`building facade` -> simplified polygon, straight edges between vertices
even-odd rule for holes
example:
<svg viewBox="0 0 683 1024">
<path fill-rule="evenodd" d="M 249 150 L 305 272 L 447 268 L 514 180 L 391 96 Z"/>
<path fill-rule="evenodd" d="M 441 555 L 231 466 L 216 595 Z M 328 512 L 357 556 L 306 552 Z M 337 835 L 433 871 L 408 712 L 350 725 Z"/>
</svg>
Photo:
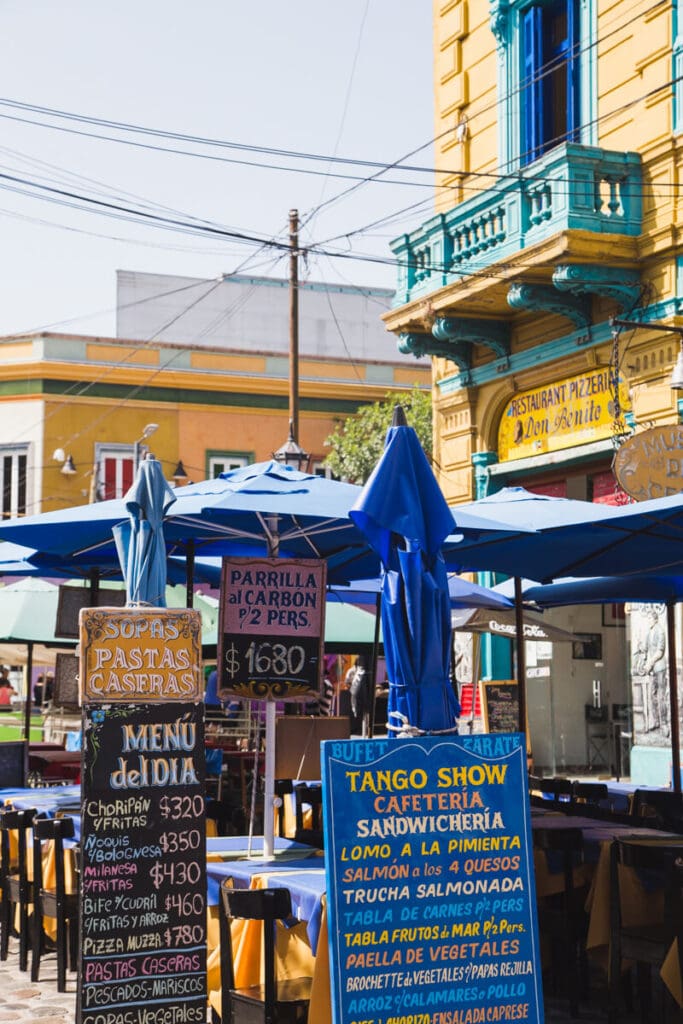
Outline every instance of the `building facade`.
<svg viewBox="0 0 683 1024">
<path fill-rule="evenodd" d="M 669 385 L 681 344 L 677 335 L 654 330 L 654 325 L 683 326 L 683 258 L 679 254 L 683 52 L 679 3 L 655 4 L 642 0 L 627 4 L 606 0 L 434 0 L 436 198 L 434 215 L 391 243 L 399 265 L 396 306 L 383 318 L 404 352 L 433 356 L 436 456 L 442 488 L 451 503 L 482 496 L 505 485 L 520 485 L 549 494 L 613 503 L 627 500 L 611 471 L 615 451 L 631 432 L 680 422 L 679 393 Z M 626 629 L 615 621 L 604 627 L 598 610 L 588 623 L 580 612 L 574 625 L 602 637 L 603 656 L 587 667 L 558 653 L 555 657 L 575 697 L 549 694 L 537 683 L 535 731 L 548 736 L 546 714 L 559 734 L 559 717 L 581 720 L 543 760 L 565 766 L 586 763 L 589 744 L 586 705 L 592 702 L 596 682 L 605 702 L 632 705 L 636 738 L 647 739 L 640 690 L 630 687 Z M 638 330 L 614 327 L 612 318 L 638 322 Z"/>
<path fill-rule="evenodd" d="M 289 367 L 286 320 L 270 347 L 245 324 L 242 344 L 231 336 L 218 346 L 216 337 L 200 341 L 167 339 L 155 330 L 137 340 L 46 333 L 0 338 L 0 491 L 3 518 L 122 496 L 132 481 L 135 458 L 149 449 L 162 461 L 167 478 L 180 484 L 212 477 L 237 466 L 268 459 L 288 438 L 289 402 Z M 431 373 L 428 359 L 416 365 L 403 357 L 394 357 L 384 342 L 385 331 L 378 317 L 371 346 L 365 338 L 362 353 L 350 358 L 342 341 L 332 350 L 309 355 L 303 343 L 299 364 L 299 442 L 310 456 L 309 470 L 324 473 L 325 441 L 339 423 L 365 405 L 414 386 L 430 388 Z M 354 324 L 348 319 L 340 327 L 353 350 Z M 366 305 L 367 288 L 359 298 Z"/>
</svg>

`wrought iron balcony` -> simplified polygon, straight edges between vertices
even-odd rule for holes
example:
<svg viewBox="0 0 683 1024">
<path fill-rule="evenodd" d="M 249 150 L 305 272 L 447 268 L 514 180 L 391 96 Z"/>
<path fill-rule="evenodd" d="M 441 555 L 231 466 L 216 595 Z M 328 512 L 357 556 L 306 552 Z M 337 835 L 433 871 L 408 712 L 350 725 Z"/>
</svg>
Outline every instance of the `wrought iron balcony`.
<svg viewBox="0 0 683 1024">
<path fill-rule="evenodd" d="M 432 217 L 419 228 L 394 240 L 391 247 L 399 262 L 396 304 L 400 305 L 430 293 L 476 271 L 480 271 L 560 232 L 572 229 L 603 234 L 639 235 L 641 231 L 642 207 L 642 176 L 641 159 L 638 153 L 614 152 L 567 142 L 515 174 L 495 178 L 493 187 L 460 204 L 449 212 Z"/>
</svg>

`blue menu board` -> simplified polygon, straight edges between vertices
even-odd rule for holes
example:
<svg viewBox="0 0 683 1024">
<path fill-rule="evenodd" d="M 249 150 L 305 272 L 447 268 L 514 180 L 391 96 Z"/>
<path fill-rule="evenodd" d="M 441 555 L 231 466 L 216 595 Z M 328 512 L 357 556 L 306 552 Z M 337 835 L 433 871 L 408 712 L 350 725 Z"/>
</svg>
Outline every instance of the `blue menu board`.
<svg viewBox="0 0 683 1024">
<path fill-rule="evenodd" d="M 514 1021 L 543 1022 L 543 1007 L 524 736 L 518 734 L 467 735 L 466 737 L 329 741 L 321 744 L 333 1018 L 334 1024 L 484 1024 Z"/>
</svg>

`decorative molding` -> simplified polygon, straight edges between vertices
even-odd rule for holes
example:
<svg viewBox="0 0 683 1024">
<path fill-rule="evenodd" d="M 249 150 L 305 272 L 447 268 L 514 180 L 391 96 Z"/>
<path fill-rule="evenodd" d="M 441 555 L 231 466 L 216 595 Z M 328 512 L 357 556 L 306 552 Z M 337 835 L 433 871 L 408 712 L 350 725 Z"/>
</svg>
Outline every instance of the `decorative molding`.
<svg viewBox="0 0 683 1024">
<path fill-rule="evenodd" d="M 432 328 L 432 333 L 437 340 L 458 344 L 468 343 L 471 345 L 478 344 L 490 349 L 498 358 L 504 360 L 506 364 L 510 354 L 511 342 L 510 343 L 511 329 L 509 324 L 503 321 L 461 317 L 437 317 Z"/>
<path fill-rule="evenodd" d="M 498 47 L 504 47 L 508 42 L 509 14 L 509 4 L 508 0 L 489 0 L 489 17 L 491 30 L 496 40 Z"/>
<path fill-rule="evenodd" d="M 428 355 L 446 359 L 457 364 L 466 379 L 472 366 L 471 350 L 467 345 L 461 342 L 453 342 L 437 339 L 434 335 L 427 333 L 414 332 L 400 334 L 397 347 L 402 354 L 411 354 L 418 358 Z"/>
<path fill-rule="evenodd" d="M 474 472 L 475 494 L 477 500 L 488 496 L 491 477 L 489 466 L 498 462 L 498 456 L 496 452 L 492 451 L 481 452 L 473 453 L 471 460 Z M 457 508 L 454 512 L 457 525 Z"/>
<path fill-rule="evenodd" d="M 556 267 L 552 278 L 553 284 L 558 290 L 580 296 L 595 294 L 614 300 L 623 308 L 631 309 L 635 304 L 641 291 L 640 279 L 637 272 L 615 267 L 589 264 L 565 264 Z"/>
<path fill-rule="evenodd" d="M 569 295 L 563 296 L 552 286 L 520 283 L 512 285 L 508 290 L 507 299 L 508 303 L 513 309 L 525 311 L 540 311 L 549 312 L 563 317 L 570 320 L 579 329 L 590 331 L 590 301 L 587 297 L 580 295 L 575 296 Z"/>
</svg>

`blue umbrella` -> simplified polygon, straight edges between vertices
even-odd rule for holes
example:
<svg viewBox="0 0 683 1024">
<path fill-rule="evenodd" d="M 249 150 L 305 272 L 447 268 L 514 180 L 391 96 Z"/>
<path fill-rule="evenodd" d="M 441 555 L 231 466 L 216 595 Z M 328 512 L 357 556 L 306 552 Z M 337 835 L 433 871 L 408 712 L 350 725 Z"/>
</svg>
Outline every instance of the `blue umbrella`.
<svg viewBox="0 0 683 1024">
<path fill-rule="evenodd" d="M 649 573 L 653 575 L 683 575 L 683 493 L 619 507 L 535 495 L 520 489 L 511 489 L 462 507 L 466 516 L 475 510 L 484 515 L 487 508 L 499 521 L 511 523 L 515 520 L 533 528 L 533 532 L 483 535 L 477 538 L 465 536 L 448 551 L 448 564 L 463 570 L 490 570 L 545 582 L 564 576 L 593 576 Z M 457 524 L 460 510 L 457 506 L 453 511 Z"/>
<path fill-rule="evenodd" d="M 469 608 L 505 609 L 513 607 L 513 602 L 504 594 L 463 579 L 454 574 L 449 574 L 447 580 L 450 608 Z M 352 604 L 375 605 L 377 596 L 382 590 L 382 577 L 372 579 L 355 581 L 347 586 L 335 585 L 328 588 L 328 601 L 338 601 Z"/>
<path fill-rule="evenodd" d="M 114 527 L 113 531 L 126 586 L 128 604 L 144 604 L 166 607 L 166 553 L 163 534 L 163 519 L 170 505 L 176 500 L 174 492 L 164 478 L 161 462 L 149 456 L 141 462 L 135 479 L 124 500 L 129 513 L 129 520 Z"/>
<path fill-rule="evenodd" d="M 683 598 L 683 575 L 670 575 L 658 576 L 644 573 L 631 576 L 557 579 L 554 583 L 540 585 L 528 580 L 522 581 L 522 589 L 525 600 L 534 602 L 538 607 L 547 608 L 579 604 L 595 604 L 635 602 L 664 602 L 667 608 L 667 630 L 672 762 L 674 790 L 681 793 L 681 768 L 675 620 L 674 613 L 674 604 Z M 510 580 L 496 588 L 504 592 L 509 589 Z"/>
<path fill-rule="evenodd" d="M 403 410 L 397 407 L 382 455 L 350 514 L 380 558 L 385 571 L 382 589 L 382 622 L 389 688 L 388 715 L 406 727 L 426 731 L 450 731 L 456 728 L 459 706 L 449 680 L 451 626 L 447 576 L 440 548 L 453 527 L 453 518 L 434 477 L 414 430 L 406 425 Z"/>
</svg>

